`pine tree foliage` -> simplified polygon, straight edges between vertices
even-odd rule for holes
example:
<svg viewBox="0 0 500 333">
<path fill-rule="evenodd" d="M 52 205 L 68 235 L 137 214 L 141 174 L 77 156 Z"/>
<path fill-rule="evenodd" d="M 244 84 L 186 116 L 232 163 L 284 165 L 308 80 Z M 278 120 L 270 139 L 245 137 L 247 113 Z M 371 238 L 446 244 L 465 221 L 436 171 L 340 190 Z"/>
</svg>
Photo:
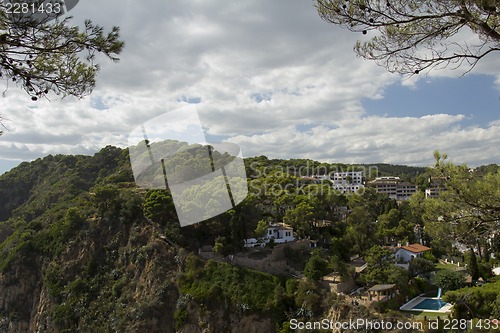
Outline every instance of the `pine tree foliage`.
<svg viewBox="0 0 500 333">
<path fill-rule="evenodd" d="M 15 15 L 10 13 L 6 3 L 2 2 L 0 6 L 0 78 L 6 81 L 6 85 L 14 83 L 26 91 L 33 101 L 52 93 L 64 96 L 71 95 L 80 98 L 90 94 L 94 88 L 99 67 L 96 56 L 101 53 L 113 61 L 119 61 L 118 56 L 124 47 L 124 43 L 119 37 L 119 27 L 113 27 L 110 32 L 105 32 L 103 27 L 86 20 L 82 29 L 71 24 L 71 17 L 38 17 L 31 15 Z"/>
<path fill-rule="evenodd" d="M 418 74 L 422 71 L 446 67 L 456 68 L 463 67 L 467 73 L 482 59 L 489 54 L 500 50 L 500 3 L 495 0 L 397 1 L 375 0 L 316 0 L 316 6 L 320 17 L 327 22 L 340 26 L 354 32 L 358 32 L 372 37 L 366 41 L 358 41 L 354 48 L 357 54 L 366 59 L 374 60 L 392 72 L 404 74 Z M 468 42 L 461 33 L 471 31 L 479 37 L 479 42 Z"/>
</svg>

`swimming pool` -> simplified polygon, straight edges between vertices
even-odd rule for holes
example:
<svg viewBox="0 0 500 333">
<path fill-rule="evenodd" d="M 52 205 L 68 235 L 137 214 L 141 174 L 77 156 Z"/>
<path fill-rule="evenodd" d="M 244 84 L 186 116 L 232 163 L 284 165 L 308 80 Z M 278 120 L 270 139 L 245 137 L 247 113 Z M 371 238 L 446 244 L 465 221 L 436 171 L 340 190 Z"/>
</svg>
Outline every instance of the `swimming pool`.
<svg viewBox="0 0 500 333">
<path fill-rule="evenodd" d="M 401 306 L 400 310 L 406 311 L 425 312 L 435 312 L 440 313 L 447 314 L 451 313 L 452 304 L 445 302 L 440 299 L 433 297 L 418 296 Z"/>
<path fill-rule="evenodd" d="M 443 307 L 449 303 L 447 303 L 439 299 L 425 299 L 414 306 L 413 306 L 412 310 L 439 310 Z"/>
</svg>

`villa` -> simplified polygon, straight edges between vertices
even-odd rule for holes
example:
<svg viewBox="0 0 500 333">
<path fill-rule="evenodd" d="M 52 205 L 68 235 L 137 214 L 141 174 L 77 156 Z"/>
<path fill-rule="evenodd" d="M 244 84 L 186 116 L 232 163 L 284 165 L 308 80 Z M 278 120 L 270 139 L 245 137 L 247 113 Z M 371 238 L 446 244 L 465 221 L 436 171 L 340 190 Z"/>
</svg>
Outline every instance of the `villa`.
<svg viewBox="0 0 500 333">
<path fill-rule="evenodd" d="M 404 246 L 399 247 L 396 251 L 395 254 L 396 259 L 398 263 L 408 263 L 414 258 L 423 256 L 424 253 L 431 250 L 431 248 L 415 243 L 416 244 L 412 244 Z"/>
<path fill-rule="evenodd" d="M 279 244 L 284 243 L 291 242 L 295 241 L 295 237 L 293 232 L 293 228 L 288 225 L 284 223 L 278 223 L 274 224 L 270 224 L 266 231 L 266 234 L 260 240 L 253 238 L 245 239 L 244 247 L 262 247 L 269 243 L 272 239 L 275 244 Z"/>
</svg>

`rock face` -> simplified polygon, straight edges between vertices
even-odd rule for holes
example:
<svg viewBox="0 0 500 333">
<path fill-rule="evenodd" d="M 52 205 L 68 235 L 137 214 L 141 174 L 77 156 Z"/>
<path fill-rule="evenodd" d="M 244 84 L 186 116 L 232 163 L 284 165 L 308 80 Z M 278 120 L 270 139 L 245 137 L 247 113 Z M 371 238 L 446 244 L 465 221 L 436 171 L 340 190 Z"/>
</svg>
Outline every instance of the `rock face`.
<svg viewBox="0 0 500 333">
<path fill-rule="evenodd" d="M 25 163 L 0 177 L 0 333 L 87 332 L 173 332 L 175 306 L 178 295 L 176 280 L 179 269 L 178 249 L 162 240 L 162 228 L 144 218 L 142 207 L 144 193 L 135 188 L 126 151 L 112 147 L 106 147 L 94 156 L 48 156 L 30 163 Z M 94 199 L 96 187 L 100 187 L 106 195 L 98 200 Z"/>
<path fill-rule="evenodd" d="M 272 322 L 269 318 L 261 318 L 254 314 L 238 316 L 234 314 L 228 315 L 221 309 L 218 309 L 210 311 L 201 311 L 196 307 L 189 310 L 189 321 L 184 324 L 178 331 L 180 333 L 211 333 L 224 332 L 241 333 L 239 332 L 251 333 L 272 332 L 274 329 Z"/>
<path fill-rule="evenodd" d="M 175 283 L 178 268 L 174 258 L 178 252 L 159 238 L 159 230 L 146 222 L 139 226 L 131 226 L 132 232 L 124 226 L 107 233 L 101 233 L 99 237 L 70 242 L 60 257 L 42 261 L 33 254 L 24 258 L 16 258 L 0 276 L 0 332 L 10 333 L 47 332 L 57 332 L 63 329 L 76 328 L 90 332 L 96 328 L 103 327 L 122 329 L 127 332 L 174 332 L 173 316 L 178 293 Z M 110 271 L 100 270 L 98 266 L 88 273 L 89 266 L 96 262 L 104 262 L 109 260 L 113 262 L 104 264 Z M 90 228 L 99 227 L 99 222 Z M 110 249 L 109 244 L 117 244 Z"/>
<path fill-rule="evenodd" d="M 27 269 L 22 266 L 14 266 L 13 269 L 6 273 L 0 275 L 0 332 L 24 333 L 30 331 L 30 325 L 33 316 L 37 311 L 37 301 L 40 296 L 39 290 L 40 288 L 38 271 L 32 266 Z"/>
<path fill-rule="evenodd" d="M 27 252 L 25 257 L 15 259 L 0 276 L 0 333 L 42 333 L 79 330 L 85 332 L 117 331 L 122 332 L 176 332 L 175 312 L 179 293 L 176 283 L 184 251 L 173 247 L 164 240 L 158 227 L 146 221 L 138 225 L 120 225 L 103 230 L 103 221 L 95 220 L 88 225 L 84 233 L 78 235 L 79 239 L 70 241 L 59 257 L 42 260 L 39 255 Z M 189 319 L 177 328 L 178 332 L 196 332 L 213 333 L 225 331 L 230 332 L 270 332 L 274 329 L 271 320 L 254 314 L 237 314 L 228 310 L 224 304 L 206 311 L 193 302 L 189 310 Z M 96 263 L 104 265 L 104 269 L 94 266 Z"/>
</svg>

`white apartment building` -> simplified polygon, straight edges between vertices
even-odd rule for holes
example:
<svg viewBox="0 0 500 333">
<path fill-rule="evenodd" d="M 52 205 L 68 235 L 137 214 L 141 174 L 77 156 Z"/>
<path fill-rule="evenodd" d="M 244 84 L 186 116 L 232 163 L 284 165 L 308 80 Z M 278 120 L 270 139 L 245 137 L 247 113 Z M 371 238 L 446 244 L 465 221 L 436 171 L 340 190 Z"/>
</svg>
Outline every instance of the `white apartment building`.
<svg viewBox="0 0 500 333">
<path fill-rule="evenodd" d="M 439 196 L 439 193 L 443 190 L 439 188 L 428 188 L 426 189 L 425 190 L 425 197 L 428 198 L 435 198 Z"/>
<path fill-rule="evenodd" d="M 377 193 L 381 193 L 386 194 L 392 199 L 396 199 L 397 197 L 397 191 L 398 185 L 401 181 L 402 180 L 398 177 L 378 177 L 374 180 L 370 182 L 369 181 L 369 186 L 375 188 L 377 192 Z"/>
<path fill-rule="evenodd" d="M 396 199 L 404 201 L 409 200 L 412 194 L 416 193 L 418 189 L 416 185 L 406 182 L 402 182 L 398 184 L 396 191 Z"/>
<path fill-rule="evenodd" d="M 364 188 L 363 181 L 363 171 L 350 171 L 348 172 L 337 172 L 333 173 L 333 179 L 331 179 L 334 188 L 339 191 L 343 193 L 353 192 L 357 192 Z"/>
<path fill-rule="evenodd" d="M 369 183 L 369 186 L 374 187 L 378 193 L 386 194 L 392 199 L 404 201 L 409 199 L 413 193 L 416 193 L 418 189 L 416 185 L 407 182 L 403 182 L 399 177 L 390 176 L 386 177 L 378 177 L 374 180 Z"/>
</svg>

